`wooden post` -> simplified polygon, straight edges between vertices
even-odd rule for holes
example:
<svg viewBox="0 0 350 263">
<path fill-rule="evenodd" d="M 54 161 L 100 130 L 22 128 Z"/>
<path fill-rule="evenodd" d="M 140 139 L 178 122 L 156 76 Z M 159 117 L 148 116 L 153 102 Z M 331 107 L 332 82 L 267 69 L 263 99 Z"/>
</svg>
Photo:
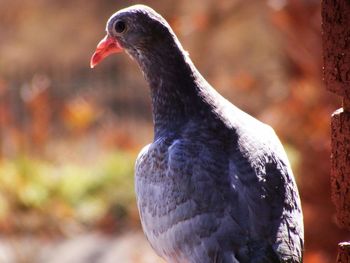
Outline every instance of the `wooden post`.
<svg viewBox="0 0 350 263">
<path fill-rule="evenodd" d="M 331 120 L 331 144 L 332 148 L 331 163 L 331 177 L 332 199 L 336 209 L 338 226 L 350 230 L 350 0 L 322 0 L 322 7 L 323 52 L 324 64 L 324 81 L 327 89 L 343 98 L 343 103 L 342 107 L 333 113 Z M 337 263 L 346 263 L 350 262 L 350 243 L 344 242 L 338 244 L 338 254 Z"/>
<path fill-rule="evenodd" d="M 332 142 L 331 140 L 332 151 L 331 162 L 332 166 L 331 175 L 332 199 L 336 207 L 337 217 L 337 221 L 340 227 L 350 229 L 350 113 L 343 108 L 341 108 L 332 114 L 331 124 Z"/>
<path fill-rule="evenodd" d="M 341 242 L 343 243 L 339 243 L 338 248 L 338 252 L 337 263 L 339 263 L 350 262 L 350 243 L 348 242 Z"/>
</svg>

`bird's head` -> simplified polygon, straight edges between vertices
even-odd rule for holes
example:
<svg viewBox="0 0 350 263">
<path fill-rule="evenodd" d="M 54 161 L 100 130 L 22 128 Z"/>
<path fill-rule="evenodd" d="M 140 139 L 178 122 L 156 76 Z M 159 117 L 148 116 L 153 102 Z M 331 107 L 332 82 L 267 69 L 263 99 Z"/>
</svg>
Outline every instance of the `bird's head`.
<svg viewBox="0 0 350 263">
<path fill-rule="evenodd" d="M 107 35 L 98 43 L 96 50 L 91 59 L 90 65 L 92 69 L 105 58 L 111 54 L 120 52 L 124 50 L 128 52 L 132 57 L 137 59 L 146 56 L 147 53 L 153 52 L 163 45 L 164 45 L 164 42 L 173 43 L 178 42 L 173 32 L 165 19 L 152 9 L 149 7 L 142 5 L 135 5 L 121 10 L 112 15 L 107 22 L 106 29 Z"/>
</svg>

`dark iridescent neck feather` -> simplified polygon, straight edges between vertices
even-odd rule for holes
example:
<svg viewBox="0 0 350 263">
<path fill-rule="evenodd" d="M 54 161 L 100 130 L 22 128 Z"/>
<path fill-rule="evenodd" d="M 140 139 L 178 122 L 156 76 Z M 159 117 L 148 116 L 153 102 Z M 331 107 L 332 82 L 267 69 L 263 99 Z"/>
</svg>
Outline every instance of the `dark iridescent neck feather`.
<svg viewBox="0 0 350 263">
<path fill-rule="evenodd" d="M 130 52 L 132 56 L 136 59 L 150 87 L 152 101 L 155 138 L 166 135 L 170 133 L 175 133 L 179 130 L 191 119 L 206 115 L 210 112 L 214 105 L 210 104 L 215 100 L 209 99 L 214 95 L 208 87 L 209 85 L 200 74 L 195 67 L 188 56 L 183 50 L 181 46 L 175 38 L 164 45 L 164 43 L 158 47 L 156 45 L 151 48 L 146 48 L 142 51 L 136 50 Z"/>
</svg>

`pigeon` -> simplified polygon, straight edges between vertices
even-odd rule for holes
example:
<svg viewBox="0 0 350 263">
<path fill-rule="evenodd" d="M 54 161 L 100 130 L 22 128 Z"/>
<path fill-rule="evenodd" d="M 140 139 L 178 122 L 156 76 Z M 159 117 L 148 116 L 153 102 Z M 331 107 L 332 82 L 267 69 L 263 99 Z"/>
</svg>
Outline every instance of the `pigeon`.
<svg viewBox="0 0 350 263">
<path fill-rule="evenodd" d="M 296 183 L 286 154 L 281 143 L 272 128 L 239 109 L 218 93 L 204 78 L 196 68 L 166 20 L 149 6 L 135 5 L 116 12 L 109 18 L 106 28 L 107 34 L 99 43 L 91 59 L 92 68 L 111 54 L 126 51 L 139 66 L 149 86 L 152 106 L 154 129 L 154 141 L 142 149 L 137 158 L 135 168 L 135 185 L 137 204 L 143 231 L 154 251 L 169 263 L 235 263 L 302 262 L 304 238 L 303 219 L 300 199 Z"/>
</svg>

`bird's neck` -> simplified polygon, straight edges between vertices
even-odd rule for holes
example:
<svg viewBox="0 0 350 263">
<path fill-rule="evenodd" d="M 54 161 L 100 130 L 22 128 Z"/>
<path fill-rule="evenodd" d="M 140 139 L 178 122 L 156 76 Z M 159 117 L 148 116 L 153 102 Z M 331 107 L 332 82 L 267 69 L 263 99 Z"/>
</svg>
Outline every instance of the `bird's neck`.
<svg viewBox="0 0 350 263">
<path fill-rule="evenodd" d="M 208 102 L 208 97 L 210 97 L 210 92 L 207 88 L 209 85 L 200 74 L 191 61 L 187 54 L 181 48 L 177 46 L 170 49 L 171 52 L 165 49 L 159 50 L 149 53 L 149 57 L 138 61 L 142 71 L 150 87 L 152 101 L 153 115 L 155 134 L 155 138 L 175 133 L 181 129 L 189 120 L 196 118 L 210 110 L 211 105 Z"/>
</svg>

